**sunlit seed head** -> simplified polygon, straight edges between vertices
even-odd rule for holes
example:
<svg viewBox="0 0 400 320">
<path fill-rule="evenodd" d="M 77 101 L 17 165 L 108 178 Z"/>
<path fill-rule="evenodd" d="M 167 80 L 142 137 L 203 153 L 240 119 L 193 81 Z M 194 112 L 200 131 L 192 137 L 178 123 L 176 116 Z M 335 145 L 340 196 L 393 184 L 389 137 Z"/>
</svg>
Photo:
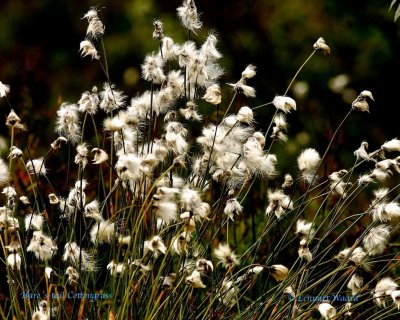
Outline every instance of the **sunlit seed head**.
<svg viewBox="0 0 400 320">
<path fill-rule="evenodd" d="M 320 37 L 314 44 L 313 47 L 316 51 L 321 53 L 325 55 L 330 54 L 330 52 L 331 52 L 329 47 L 326 43 L 324 39 L 325 38 Z"/>
</svg>

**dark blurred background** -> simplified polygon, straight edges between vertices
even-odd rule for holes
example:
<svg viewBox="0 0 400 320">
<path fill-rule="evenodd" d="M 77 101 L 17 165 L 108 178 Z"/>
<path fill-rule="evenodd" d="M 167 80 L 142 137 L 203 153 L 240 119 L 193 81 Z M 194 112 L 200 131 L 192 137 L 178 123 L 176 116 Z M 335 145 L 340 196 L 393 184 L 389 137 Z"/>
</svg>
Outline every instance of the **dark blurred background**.
<svg viewBox="0 0 400 320">
<path fill-rule="evenodd" d="M 276 94 L 283 94 L 293 75 L 312 51 L 312 44 L 322 35 L 331 49 L 331 56 L 315 55 L 300 74 L 289 95 L 296 99 L 299 109 L 289 116 L 291 142 L 281 151 L 287 156 L 298 154 L 299 150 L 307 146 L 314 146 L 322 153 L 335 129 L 350 107 L 351 102 L 361 90 L 371 90 L 377 102 L 370 104 L 370 114 L 358 112 L 353 113 L 344 126 L 331 155 L 339 164 L 348 166 L 353 161 L 352 154 L 364 139 L 370 143 L 370 150 L 377 148 L 386 140 L 400 136 L 397 112 L 399 105 L 399 24 L 393 21 L 394 12 L 389 12 L 390 1 L 372 0 L 368 1 L 270 0 L 218 0 L 196 0 L 205 27 L 193 38 L 201 44 L 211 29 L 219 35 L 219 49 L 224 55 L 221 63 L 225 70 L 221 83 L 237 81 L 248 63 L 258 66 L 258 74 L 251 82 L 258 92 L 257 98 L 250 100 L 239 100 L 232 111 L 244 104 L 252 106 L 271 101 Z M 0 81 L 12 86 L 8 98 L 16 111 L 27 125 L 36 146 L 51 142 L 56 136 L 53 132 L 56 111 L 62 101 L 77 102 L 82 92 L 91 89 L 93 85 L 101 86 L 105 79 L 98 64 L 87 58 L 81 58 L 78 52 L 80 43 L 85 37 L 87 22 L 81 18 L 94 5 L 100 9 L 99 15 L 106 27 L 105 40 L 111 80 L 131 98 L 146 89 L 149 85 L 140 79 L 140 66 L 146 53 L 157 50 L 159 44 L 152 39 L 153 21 L 158 18 L 164 22 L 164 32 L 178 42 L 186 40 L 186 32 L 180 25 L 175 12 L 181 1 L 130 0 L 126 1 L 2 0 L 0 4 Z M 274 110 L 270 106 L 257 111 L 258 127 L 265 131 Z M 3 139 L 8 135 L 4 120 L 9 108 L 3 98 L 0 103 L 3 122 L 0 133 Z M 229 103 L 225 97 L 224 108 Z"/>
</svg>

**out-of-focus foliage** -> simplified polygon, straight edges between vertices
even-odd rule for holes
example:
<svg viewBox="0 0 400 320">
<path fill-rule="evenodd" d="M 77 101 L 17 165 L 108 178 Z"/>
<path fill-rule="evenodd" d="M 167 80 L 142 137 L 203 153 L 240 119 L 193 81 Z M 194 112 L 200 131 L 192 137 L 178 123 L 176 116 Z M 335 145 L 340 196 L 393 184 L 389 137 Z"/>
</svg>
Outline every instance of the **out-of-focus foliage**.
<svg viewBox="0 0 400 320">
<path fill-rule="evenodd" d="M 389 5 L 376 0 L 361 3 L 348 1 L 291 0 L 287 1 L 269 0 L 216 1 L 205 0 L 196 2 L 205 26 L 212 26 L 220 41 L 219 46 L 224 54 L 223 65 L 225 69 L 224 83 L 237 78 L 247 64 L 257 62 L 259 76 L 252 83 L 258 91 L 257 99 L 250 102 L 254 105 L 272 100 L 276 94 L 282 94 L 297 69 L 312 50 L 312 45 L 318 37 L 323 36 L 333 51 L 329 57 L 315 57 L 300 74 L 290 94 L 298 100 L 299 115 L 291 127 L 300 128 L 301 132 L 296 138 L 297 144 L 288 144 L 289 151 L 295 153 L 304 146 L 329 140 L 332 130 L 347 111 L 351 102 L 359 91 L 366 89 L 373 91 L 376 102 L 371 108 L 371 115 L 361 114 L 352 117 L 347 136 L 339 137 L 340 141 L 346 141 L 355 150 L 362 140 L 368 140 L 372 148 L 397 135 L 397 120 L 387 117 L 388 112 L 398 104 L 397 84 L 394 80 L 398 75 L 396 57 L 400 56 L 399 43 L 399 25 L 393 22 L 393 15 L 388 11 Z M 80 57 L 78 51 L 80 42 L 85 31 L 81 19 L 90 6 L 97 6 L 106 27 L 105 43 L 112 81 L 132 97 L 147 84 L 140 80 L 140 66 L 145 53 L 157 49 L 158 43 L 151 38 L 153 27 L 151 21 L 158 19 L 163 20 L 165 33 L 179 42 L 187 37 L 176 18 L 176 7 L 182 2 L 177 0 L 171 1 L 138 0 L 113 2 L 109 1 L 89 1 L 7 0 L 0 3 L 0 80 L 11 85 L 10 99 L 20 115 L 28 120 L 28 126 L 40 128 L 43 136 L 37 138 L 51 141 L 54 136 L 52 127 L 55 112 L 61 101 L 76 102 L 82 92 L 96 85 L 101 86 L 105 79 L 96 63 Z M 259 110 L 259 119 L 268 119 L 272 110 L 267 108 Z M 202 42 L 210 30 L 202 29 L 196 37 Z M 248 101 L 241 101 L 234 106 L 235 110 Z M 8 107 L 2 102 L 1 106 L 3 114 Z M 259 126 L 265 130 L 265 125 L 260 121 Z M 2 125 L 1 134 L 5 135 L 5 129 Z"/>
</svg>

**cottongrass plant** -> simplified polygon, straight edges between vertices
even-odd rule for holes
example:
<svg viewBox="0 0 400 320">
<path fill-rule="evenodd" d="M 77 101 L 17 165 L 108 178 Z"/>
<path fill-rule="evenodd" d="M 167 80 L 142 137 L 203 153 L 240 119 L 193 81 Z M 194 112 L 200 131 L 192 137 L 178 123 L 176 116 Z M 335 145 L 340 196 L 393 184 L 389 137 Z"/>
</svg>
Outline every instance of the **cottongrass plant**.
<svg viewBox="0 0 400 320">
<path fill-rule="evenodd" d="M 0 214 L 1 270 L 5 273 L 0 311 L 4 319 L 337 319 L 369 319 L 398 318 L 400 308 L 399 259 L 392 239 L 397 235 L 400 207 L 395 176 L 400 173 L 400 140 L 394 138 L 384 142 L 378 150 L 368 152 L 368 142 L 360 140 L 360 148 L 354 151 L 354 164 L 347 168 L 323 171 L 330 148 L 346 120 L 355 112 L 368 112 L 374 95 L 369 91 L 363 90 L 351 105 L 325 149 L 306 148 L 292 160 L 298 164 L 295 172 L 280 172 L 280 161 L 273 152 L 289 139 L 287 115 L 301 108 L 288 93 L 297 76 L 315 54 L 330 54 L 330 48 L 322 37 L 310 46 L 310 55 L 296 72 L 288 88 L 262 105 L 251 107 L 237 104 L 237 96 L 245 96 L 250 106 L 256 91 L 250 84 L 257 71 L 256 66 L 249 64 L 236 82 L 225 84 L 219 81 L 223 71 L 218 62 L 222 55 L 217 48 L 218 38 L 211 32 L 202 44 L 197 33 L 202 25 L 194 0 L 185 0 L 177 14 L 188 33 L 188 41 L 180 43 L 165 35 L 161 21 L 154 21 L 155 51 L 146 56 L 141 67 L 143 80 L 148 83 L 148 91 L 131 96 L 119 90 L 109 75 L 104 42 L 105 28 L 95 7 L 83 16 L 88 25 L 86 36 L 80 45 L 80 54 L 91 63 L 98 63 L 105 76 L 104 83 L 85 90 L 77 103 L 61 102 L 55 121 L 55 137 L 46 155 L 37 155 L 26 142 L 27 127 L 13 109 L 7 98 L 10 87 L 0 82 L 0 95 L 11 108 L 6 123 L 10 131 L 10 151 L 7 160 L 0 159 L 0 180 L 2 191 Z M 261 128 L 256 124 L 256 114 L 273 110 L 270 125 Z M 261 210 L 247 201 L 253 199 L 256 185 L 266 192 L 258 201 L 264 201 Z M 57 175 L 64 177 L 62 182 L 49 167 L 64 160 Z M 358 201 L 365 193 L 369 202 L 360 207 Z M 25 182 L 23 189 L 17 179 L 22 176 Z M 202 113 L 213 109 L 211 116 Z M 17 169 L 26 173 L 16 176 Z"/>
</svg>

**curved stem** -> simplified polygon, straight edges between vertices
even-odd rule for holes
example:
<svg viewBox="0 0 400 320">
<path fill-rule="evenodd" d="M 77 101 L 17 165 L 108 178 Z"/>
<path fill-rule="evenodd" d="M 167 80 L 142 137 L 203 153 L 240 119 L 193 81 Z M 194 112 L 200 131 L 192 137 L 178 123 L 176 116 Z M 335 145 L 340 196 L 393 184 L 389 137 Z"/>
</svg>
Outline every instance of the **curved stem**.
<svg viewBox="0 0 400 320">
<path fill-rule="evenodd" d="M 303 68 L 308 62 L 316 52 L 315 49 L 310 55 L 303 63 L 299 68 L 293 77 L 286 90 L 284 94 L 285 97 L 289 91 L 291 86 L 296 78 Z"/>
</svg>

